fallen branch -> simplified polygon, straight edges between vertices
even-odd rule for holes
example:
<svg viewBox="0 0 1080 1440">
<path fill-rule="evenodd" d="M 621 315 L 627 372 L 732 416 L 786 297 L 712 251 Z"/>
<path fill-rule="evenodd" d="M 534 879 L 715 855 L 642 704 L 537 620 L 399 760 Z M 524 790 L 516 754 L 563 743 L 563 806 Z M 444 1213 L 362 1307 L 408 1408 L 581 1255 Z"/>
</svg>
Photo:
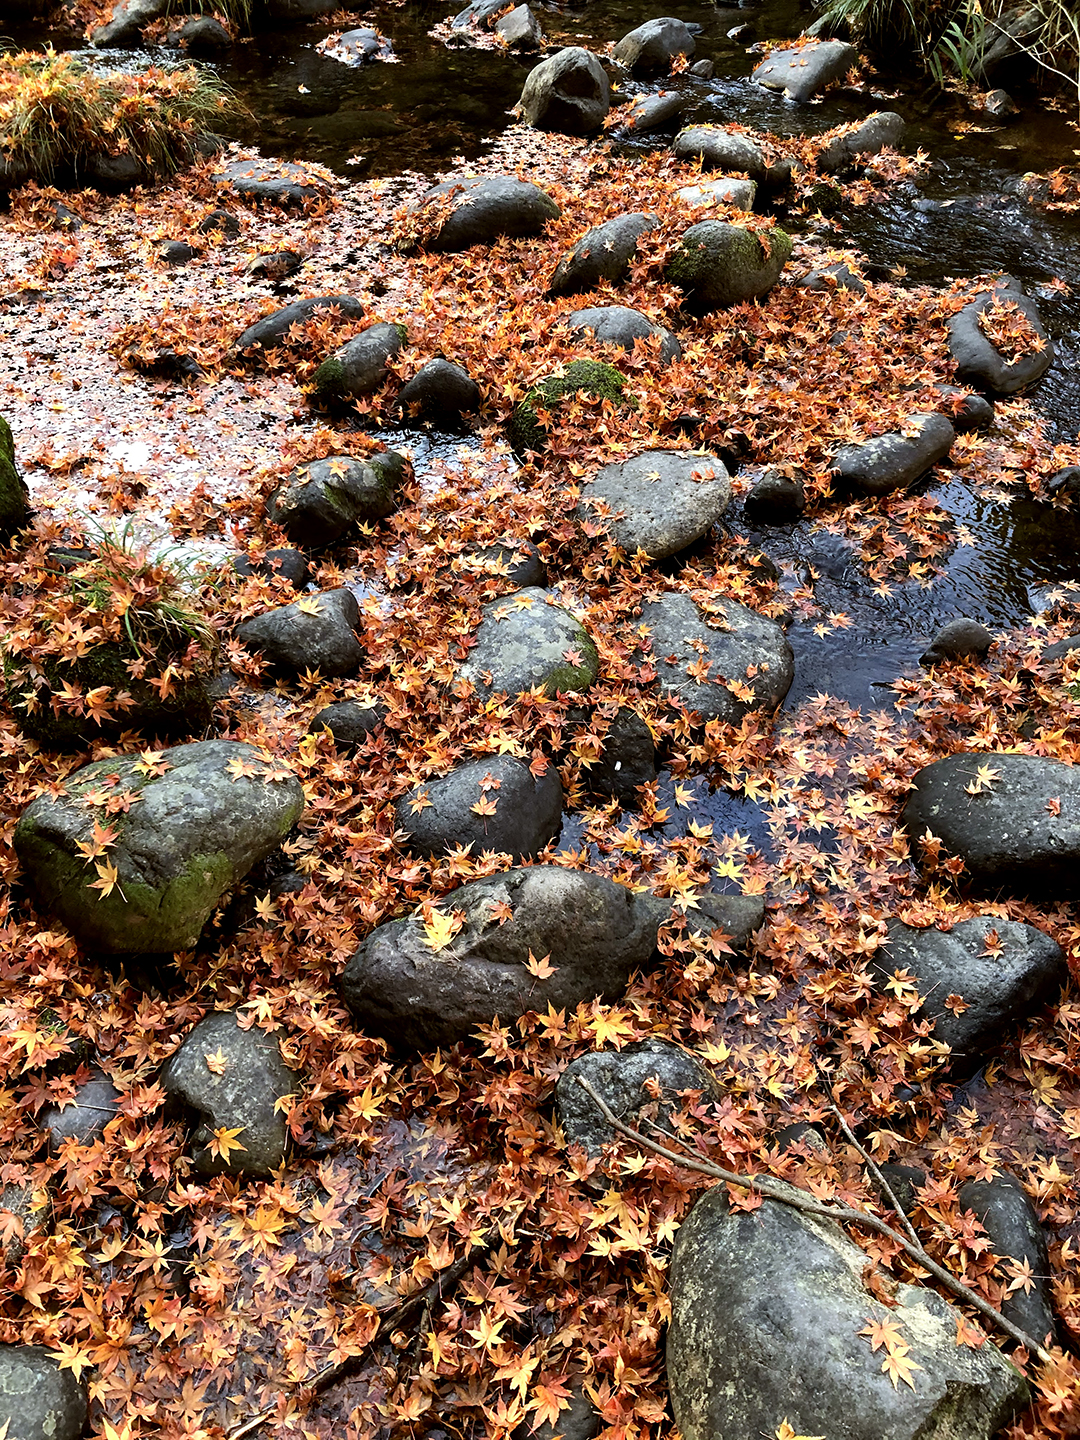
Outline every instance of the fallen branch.
<svg viewBox="0 0 1080 1440">
<path fill-rule="evenodd" d="M 885 1236 L 901 1247 L 907 1255 L 957 1297 L 972 1305 L 989 1322 L 1044 1363 L 1052 1363 L 1053 1359 L 1048 1350 L 929 1256 L 920 1243 L 909 1239 L 872 1213 L 837 1202 L 822 1202 L 793 1186 L 770 1177 L 741 1175 L 704 1160 L 672 1150 L 650 1139 L 618 1118 L 589 1082 L 580 1075 L 576 1080 L 615 1131 L 634 1140 L 646 1149 L 678 1165 L 786 1205 L 803 1213 L 861 1226 Z"/>
<path fill-rule="evenodd" d="M 864 1160 L 888 1201 L 900 1220 L 905 1232 L 913 1243 L 921 1248 L 918 1236 L 887 1180 L 868 1152 L 857 1139 L 838 1107 L 830 1099 L 829 1106 L 838 1121 L 845 1136 Z"/>
<path fill-rule="evenodd" d="M 355 1372 L 370 1353 L 386 1330 L 400 1324 L 420 1308 L 429 1316 L 431 1308 L 446 1292 L 452 1289 L 475 1261 L 479 1253 L 487 1249 L 487 1240 L 482 1240 L 465 1255 L 442 1272 L 427 1286 L 385 1311 L 379 1312 L 379 1327 L 377 1333 L 358 1353 L 326 1367 L 309 1380 L 297 1384 L 297 1393 L 313 1398 L 323 1393 L 339 1380 Z M 241 1440 L 259 1429 L 276 1415 L 278 1409 L 274 1404 L 246 1420 L 228 1432 L 227 1440 Z"/>
</svg>

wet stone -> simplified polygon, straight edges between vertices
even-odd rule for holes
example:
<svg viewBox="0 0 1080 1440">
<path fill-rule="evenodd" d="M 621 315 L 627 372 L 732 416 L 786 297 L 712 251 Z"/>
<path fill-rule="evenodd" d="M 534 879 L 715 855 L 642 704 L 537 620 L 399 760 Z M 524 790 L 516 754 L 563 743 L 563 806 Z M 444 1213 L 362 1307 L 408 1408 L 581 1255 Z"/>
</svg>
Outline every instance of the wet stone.
<svg viewBox="0 0 1080 1440">
<path fill-rule="evenodd" d="M 792 238 L 777 226 L 768 232 L 768 252 L 757 236 L 742 226 L 715 220 L 704 220 L 690 227 L 685 231 L 665 270 L 665 278 L 685 292 L 684 306 L 692 314 L 703 315 L 763 296 L 776 284 L 793 248 Z"/>
<path fill-rule="evenodd" d="M 599 757 L 594 759 L 589 746 L 590 765 L 582 767 L 582 781 L 589 791 L 614 796 L 624 808 L 634 809 L 640 802 L 639 786 L 655 781 L 657 774 L 655 743 L 648 725 L 635 711 L 623 706 L 608 720 L 591 716 L 584 708 L 576 707 L 567 716 L 569 729 L 564 733 L 572 744 L 576 731 L 598 736 L 601 748 Z"/>
<path fill-rule="evenodd" d="M 277 576 L 287 581 L 297 590 L 302 589 L 308 580 L 309 568 L 307 560 L 299 550 L 286 547 L 279 547 L 267 551 L 261 559 L 247 554 L 240 554 L 232 557 L 229 563 L 238 576 L 247 577 L 252 575 Z"/>
<path fill-rule="evenodd" d="M 368 327 L 336 350 L 316 371 L 313 382 L 316 395 L 323 404 L 341 404 L 371 394 L 386 381 L 390 373 L 389 367 L 400 352 L 405 338 L 402 327 L 390 323 L 380 322 Z"/>
<path fill-rule="evenodd" d="M 949 622 L 936 634 L 927 650 L 920 658 L 920 664 L 930 665 L 944 661 L 968 658 L 984 658 L 993 643 L 993 636 L 987 628 L 977 621 L 962 617 Z"/>
<path fill-rule="evenodd" d="M 764 178 L 766 163 L 760 147 L 749 137 L 739 132 L 714 125 L 691 126 L 680 132 L 673 143 L 673 152 L 678 158 L 690 161 L 699 160 L 705 170 L 720 170 L 745 174 L 750 180 L 759 181 Z"/>
<path fill-rule="evenodd" d="M 949 320 L 949 347 L 959 379 L 993 395 L 1012 395 L 1032 384 L 1046 372 L 1054 359 L 1055 348 L 1049 341 L 1036 302 L 1025 295 L 1018 281 L 1005 275 L 991 289 L 980 295 Z M 1015 307 L 1021 312 L 1038 337 L 1042 346 L 1014 360 L 1006 360 L 993 344 L 980 325 L 980 316 L 993 304 Z"/>
<path fill-rule="evenodd" d="M 575 244 L 569 255 L 559 262 L 547 291 L 550 296 L 572 295 L 595 289 L 604 279 L 618 285 L 627 275 L 641 236 L 654 228 L 655 218 L 641 211 L 617 217 L 588 231 Z"/>
<path fill-rule="evenodd" d="M 191 1139 L 194 1167 L 201 1175 L 234 1174 L 265 1176 L 283 1165 L 288 1137 L 286 1118 L 276 1103 L 300 1088 L 300 1078 L 284 1065 L 276 1037 L 257 1026 L 241 1030 L 235 1012 L 216 1012 L 199 1021 L 161 1071 L 161 1085 L 169 1096 L 200 1117 Z M 234 1138 L 244 1148 L 229 1150 L 226 1159 L 208 1148 L 216 1130 L 239 1130 Z"/>
<path fill-rule="evenodd" d="M 949 454 L 955 439 L 955 431 L 950 421 L 940 414 L 913 414 L 908 421 L 905 434 L 891 433 L 875 437 L 865 442 L 841 447 L 834 456 L 834 469 L 840 483 L 854 492 L 870 496 L 884 495 L 913 484 Z"/>
<path fill-rule="evenodd" d="M 721 205 L 730 205 L 745 212 L 752 212 L 758 187 L 755 181 L 733 177 L 722 177 L 717 179 L 681 188 L 677 191 L 677 197 L 688 206 L 697 208 Z"/>
<path fill-rule="evenodd" d="M 1003 1259 L 1030 1268 L 1031 1283 L 1007 1291 L 999 1305 L 1004 1316 L 1041 1344 L 1058 1344 L 1057 1328 L 1053 1313 L 1049 1281 L 1050 1269 L 1046 1238 L 1031 1200 L 1017 1177 L 1008 1170 L 988 1180 L 970 1180 L 961 1188 L 958 1197 L 958 1209 L 972 1211 L 983 1224 L 994 1252 Z"/>
<path fill-rule="evenodd" d="M 479 244 L 489 244 L 501 237 L 521 238 L 539 235 L 550 221 L 559 217 L 559 206 L 539 187 L 507 174 L 483 177 L 454 179 L 432 186 L 416 203 L 416 209 L 441 207 L 444 202 L 452 204 L 448 214 L 441 213 L 437 229 L 424 243 L 424 249 L 439 252 L 457 252 Z"/>
<path fill-rule="evenodd" d="M 478 414 L 481 401 L 479 386 L 461 366 L 440 357 L 427 362 L 399 391 L 395 404 L 404 419 L 457 428 L 462 425 L 464 416 Z"/>
<path fill-rule="evenodd" d="M 785 525 L 795 523 L 805 510 L 805 477 L 802 472 L 786 474 L 774 468 L 765 472 L 753 486 L 744 499 L 744 510 L 749 520 L 756 525 Z"/>
<path fill-rule="evenodd" d="M 657 339 L 660 343 L 660 360 L 669 363 L 681 357 L 682 351 L 678 340 L 666 327 L 652 322 L 640 312 L 624 306 L 600 306 L 572 311 L 566 318 L 566 323 L 576 337 L 595 340 L 632 351 L 637 340 Z"/>
<path fill-rule="evenodd" d="M 519 108 L 524 122 L 540 130 L 577 135 L 589 134 L 600 127 L 610 110 L 610 87 L 607 75 L 596 56 L 584 48 L 573 46 L 564 48 L 543 61 L 529 73 L 519 101 Z"/>
<path fill-rule="evenodd" d="M 696 541 L 722 517 L 731 499 L 731 481 L 725 466 L 717 456 L 687 451 L 648 451 L 599 470 L 583 487 L 575 513 L 579 523 L 597 523 L 608 529 L 621 548 L 631 556 L 642 553 L 652 560 L 667 558 Z"/>
<path fill-rule="evenodd" d="M 227 211 L 222 209 L 215 209 L 203 217 L 198 227 L 200 234 L 219 235 L 225 238 L 237 238 L 241 232 L 241 227 L 236 218 Z"/>
<path fill-rule="evenodd" d="M 855 46 L 836 40 L 825 40 L 797 47 L 776 49 L 754 70 L 751 78 L 765 88 L 782 91 L 788 99 L 801 102 L 809 99 L 830 84 L 843 78 L 858 62 L 858 52 Z"/>
<path fill-rule="evenodd" d="M 365 310 L 359 301 L 347 294 L 306 298 L 295 302 L 263 318 L 247 328 L 238 338 L 234 346 L 235 355 L 243 359 L 256 361 L 263 352 L 276 348 L 286 340 L 292 328 L 301 326 L 324 310 L 334 310 L 342 319 L 361 319 Z"/>
<path fill-rule="evenodd" d="M 59 1355 L 41 1345 L 0 1345 L 0 1431 L 7 1440 L 80 1440 L 88 1421 L 88 1394 L 85 1380 L 77 1380 L 70 1369 L 59 1369 Z"/>
<path fill-rule="evenodd" d="M 214 177 L 217 184 L 245 200 L 274 204 L 287 208 L 299 207 L 322 198 L 327 192 L 325 180 L 315 176 L 301 164 L 277 160 L 245 161 L 232 162 Z"/>
<path fill-rule="evenodd" d="M 51 1146 L 56 1149 L 69 1140 L 74 1140 L 80 1144 L 88 1144 L 104 1131 L 105 1127 L 117 1114 L 117 1103 L 122 1096 L 104 1073 L 98 1072 L 78 1087 L 74 1101 L 63 1106 L 50 1104 L 43 1109 L 39 1117 L 39 1125 L 49 1133 Z"/>
<path fill-rule="evenodd" d="M 483 696 L 501 692 L 516 696 L 536 688 L 550 697 L 559 692 L 585 690 L 596 678 L 600 666 L 596 648 L 581 623 L 566 611 L 549 602 L 547 592 L 537 587 L 528 587 L 485 606 L 473 649 L 458 670 L 458 678 L 470 681 Z"/>
<path fill-rule="evenodd" d="M 158 259 L 162 262 L 169 265 L 184 265 L 196 257 L 197 251 L 190 245 L 185 242 L 173 240 L 168 240 L 162 245 L 158 252 Z"/>
<path fill-rule="evenodd" d="M 664 127 L 680 117 L 687 104 L 687 97 L 675 90 L 636 98 L 626 110 L 624 124 L 635 133 L 645 133 Z"/>
<path fill-rule="evenodd" d="M 817 157 L 817 171 L 823 175 L 833 175 L 848 169 L 860 161 L 866 161 L 886 148 L 895 149 L 901 144 L 907 127 L 902 117 L 894 112 L 877 112 L 864 121 L 852 131 L 831 141 Z"/>
<path fill-rule="evenodd" d="M 385 720 L 387 712 L 386 706 L 379 700 L 367 705 L 358 700 L 347 700 L 333 703 L 325 707 L 314 716 L 309 726 L 309 733 L 318 734 L 325 728 L 329 729 L 338 748 L 354 748 L 362 745 Z"/>
<path fill-rule="evenodd" d="M 477 548 L 464 554 L 457 568 L 480 574 L 489 574 L 505 581 L 514 591 L 547 586 L 547 569 L 537 546 L 528 540 L 505 542 Z"/>
<path fill-rule="evenodd" d="M 354 532 L 359 525 L 385 518 L 397 508 L 397 490 L 404 477 L 404 458 L 395 451 L 387 451 L 368 456 L 364 461 L 348 456 L 334 456 L 301 464 L 270 497 L 267 506 L 269 518 L 283 529 L 290 540 L 308 549 L 317 550 L 336 543 Z"/>
<path fill-rule="evenodd" d="M 541 776 L 515 757 L 504 755 L 484 758 L 458 766 L 445 776 L 420 783 L 395 804 L 395 827 L 408 835 L 408 848 L 422 855 L 440 856 L 460 846 L 477 855 L 489 850 L 510 855 L 515 864 L 532 858 L 558 835 L 562 825 L 563 791 L 558 772 L 551 763 Z"/>
<path fill-rule="evenodd" d="M 168 36 L 168 43 L 181 45 L 191 58 L 215 58 L 232 49 L 233 41 L 226 27 L 210 15 L 192 16 Z"/>
<path fill-rule="evenodd" d="M 542 47 L 544 37 L 540 24 L 530 7 L 523 3 L 500 18 L 494 26 L 495 33 L 500 37 L 509 49 L 523 51 L 534 51 Z"/>
<path fill-rule="evenodd" d="M 241 625 L 237 632 L 239 640 L 246 648 L 265 657 L 274 671 L 287 675 L 316 670 L 326 678 L 356 675 L 364 654 L 356 634 L 360 619 L 357 603 L 351 591 L 341 587 L 269 611 Z"/>
<path fill-rule="evenodd" d="M 861 277 L 844 262 L 838 262 L 831 265 L 812 270 L 797 282 L 799 288 L 819 292 L 827 292 L 835 290 L 846 290 L 861 294 L 865 293 L 866 286 Z"/>
<path fill-rule="evenodd" d="M 590 1157 L 599 1156 L 604 1146 L 618 1137 L 589 1095 L 580 1087 L 579 1078 L 591 1085 L 620 1121 L 638 1127 L 643 1118 L 671 1134 L 671 1117 L 682 1108 L 681 1092 L 691 1091 L 708 1097 L 718 1093 L 710 1074 L 698 1057 L 676 1045 L 658 1040 L 647 1040 L 626 1045 L 622 1050 L 593 1052 L 579 1056 L 566 1067 L 556 1084 L 555 1093 L 560 1122 L 568 1146 L 580 1145 Z"/>
<path fill-rule="evenodd" d="M 256 256 L 245 266 L 245 274 L 257 278 L 263 278 L 277 284 L 299 271 L 303 264 L 303 257 L 297 252 L 290 250 L 283 250 Z"/>
<path fill-rule="evenodd" d="M 625 35 L 614 47 L 613 59 L 636 76 L 649 76 L 669 70 L 674 59 L 679 56 L 693 57 L 696 46 L 693 30 L 682 20 L 672 17 L 662 17 L 647 21 Z"/>
</svg>

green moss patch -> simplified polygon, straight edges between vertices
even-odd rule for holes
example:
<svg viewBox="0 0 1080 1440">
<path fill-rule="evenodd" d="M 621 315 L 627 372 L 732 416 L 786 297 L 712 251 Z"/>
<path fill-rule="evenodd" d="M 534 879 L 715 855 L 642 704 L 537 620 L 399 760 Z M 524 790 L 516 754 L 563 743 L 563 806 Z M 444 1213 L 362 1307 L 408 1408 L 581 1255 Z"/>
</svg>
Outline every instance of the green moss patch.
<svg viewBox="0 0 1080 1440">
<path fill-rule="evenodd" d="M 562 375 L 547 377 L 531 390 L 514 410 L 507 425 L 508 440 L 519 455 L 528 451 L 541 452 L 547 445 L 547 432 L 537 413 L 539 409 L 554 410 L 569 396 L 584 394 L 599 400 L 607 399 L 617 404 L 624 400 L 625 377 L 608 363 L 583 359 L 571 362 Z"/>
</svg>

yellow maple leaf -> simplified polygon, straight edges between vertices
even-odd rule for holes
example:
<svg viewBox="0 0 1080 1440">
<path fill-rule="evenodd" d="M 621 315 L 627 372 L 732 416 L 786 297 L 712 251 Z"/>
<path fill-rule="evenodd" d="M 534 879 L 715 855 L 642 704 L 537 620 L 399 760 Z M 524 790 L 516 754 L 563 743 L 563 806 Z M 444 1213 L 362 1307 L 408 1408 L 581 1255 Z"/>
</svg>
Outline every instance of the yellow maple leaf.
<svg viewBox="0 0 1080 1440">
<path fill-rule="evenodd" d="M 464 922 L 463 912 L 457 911 L 447 914 L 432 907 L 423 915 L 423 928 L 426 941 L 430 948 L 436 951 L 444 950 L 461 928 Z"/>
<path fill-rule="evenodd" d="M 303 599 L 296 602 L 296 606 L 297 610 L 306 615 L 317 616 L 322 613 L 318 602 L 320 597 L 315 596 Z"/>
<path fill-rule="evenodd" d="M 212 1155 L 217 1156 L 229 1164 L 229 1155 L 232 1150 L 245 1151 L 246 1147 L 235 1138 L 244 1130 L 244 1126 L 229 1129 L 223 1126 L 214 1130 L 211 1138 L 206 1147 Z"/>
<path fill-rule="evenodd" d="M 796 1434 L 786 1417 L 774 1433 L 776 1440 L 826 1440 L 826 1436 L 809 1436 Z"/>
<path fill-rule="evenodd" d="M 227 1058 L 219 1045 L 216 1053 L 206 1052 L 204 1056 L 207 1069 L 213 1074 L 220 1075 L 224 1073 L 228 1064 Z"/>
</svg>

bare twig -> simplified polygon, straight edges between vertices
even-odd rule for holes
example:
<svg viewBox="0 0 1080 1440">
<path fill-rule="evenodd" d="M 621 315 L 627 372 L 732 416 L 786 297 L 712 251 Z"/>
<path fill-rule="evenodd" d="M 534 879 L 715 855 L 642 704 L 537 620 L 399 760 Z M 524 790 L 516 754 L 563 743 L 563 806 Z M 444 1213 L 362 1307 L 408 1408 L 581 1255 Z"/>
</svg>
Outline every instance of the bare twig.
<svg viewBox="0 0 1080 1440">
<path fill-rule="evenodd" d="M 1052 1357 L 1045 1347 L 1005 1317 L 980 1296 L 930 1257 L 919 1243 L 913 1242 L 875 1215 L 837 1202 L 821 1202 L 796 1187 L 768 1176 L 748 1176 L 729 1171 L 708 1161 L 672 1150 L 651 1140 L 618 1118 L 589 1082 L 577 1075 L 577 1083 L 589 1096 L 613 1129 L 638 1143 L 646 1149 L 678 1165 L 779 1202 L 804 1213 L 868 1228 L 892 1240 L 913 1260 L 956 1296 L 970 1304 L 998 1329 L 1045 1363 L 1052 1363 Z"/>
<path fill-rule="evenodd" d="M 897 1198 L 878 1166 L 856 1137 L 838 1107 L 831 1100 L 827 1102 L 838 1121 L 845 1136 L 862 1157 L 899 1219 L 904 1230 L 912 1242 L 921 1248 L 919 1238 Z"/>
<path fill-rule="evenodd" d="M 309 1380 L 298 1384 L 295 1393 L 314 1397 L 323 1393 L 339 1380 L 356 1371 L 374 1348 L 381 1336 L 420 1309 L 429 1317 L 431 1308 L 447 1291 L 453 1288 L 487 1246 L 486 1238 L 474 1246 L 468 1253 L 446 1269 L 428 1285 L 386 1311 L 379 1312 L 379 1330 L 359 1353 L 326 1367 Z M 229 1431 L 227 1440 L 242 1440 L 259 1429 L 276 1414 L 276 1406 L 270 1406 Z"/>
</svg>

